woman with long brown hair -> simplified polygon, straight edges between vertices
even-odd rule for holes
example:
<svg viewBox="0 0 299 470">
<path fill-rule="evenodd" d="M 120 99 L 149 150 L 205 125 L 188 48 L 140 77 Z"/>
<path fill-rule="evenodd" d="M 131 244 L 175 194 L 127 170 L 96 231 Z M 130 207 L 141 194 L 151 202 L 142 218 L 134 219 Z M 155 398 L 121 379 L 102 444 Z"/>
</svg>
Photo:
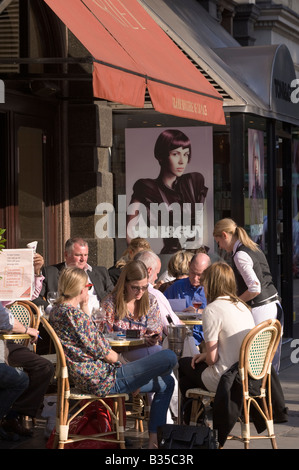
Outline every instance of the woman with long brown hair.
<svg viewBox="0 0 299 470">
<path fill-rule="evenodd" d="M 239 353 L 242 342 L 247 333 L 255 326 L 250 309 L 237 295 L 235 277 L 232 269 L 226 262 L 216 262 L 209 266 L 202 275 L 201 280 L 208 303 L 202 314 L 203 322 L 203 330 L 206 348 L 206 352 L 197 354 L 193 357 L 182 358 L 179 362 L 179 384 L 183 398 L 188 389 L 198 387 L 215 392 L 221 377 L 239 358 Z"/>
<path fill-rule="evenodd" d="M 145 344 L 123 353 L 123 356 L 128 360 L 134 360 L 138 358 L 158 351 L 162 347 L 158 344 L 162 339 L 162 331 L 163 327 L 158 303 L 155 297 L 148 292 L 148 272 L 146 267 L 142 261 L 134 260 L 127 263 L 123 268 L 117 283 L 113 291 L 102 301 L 101 305 L 105 311 L 105 315 L 99 323 L 99 328 L 103 330 L 104 326 L 108 327 L 108 331 L 117 331 L 124 332 L 128 329 L 138 329 L 145 338 Z"/>
</svg>

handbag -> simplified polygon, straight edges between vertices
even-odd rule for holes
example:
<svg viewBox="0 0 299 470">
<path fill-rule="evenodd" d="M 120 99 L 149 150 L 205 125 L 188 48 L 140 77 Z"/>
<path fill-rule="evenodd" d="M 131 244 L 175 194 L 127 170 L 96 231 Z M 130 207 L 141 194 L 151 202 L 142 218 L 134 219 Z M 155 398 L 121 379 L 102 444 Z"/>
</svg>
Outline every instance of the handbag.
<svg viewBox="0 0 299 470">
<path fill-rule="evenodd" d="M 196 426 L 182 425 L 178 425 L 164 424 L 166 425 L 159 426 L 157 431 L 158 447 L 160 449 L 217 449 L 218 445 L 215 433 L 210 427 L 203 425 Z"/>
<path fill-rule="evenodd" d="M 76 416 L 70 423 L 69 430 L 69 434 L 82 435 L 90 435 L 108 432 L 112 431 L 112 426 L 111 415 L 104 405 L 100 401 L 95 401 L 90 404 L 84 409 L 83 414 Z M 90 439 L 84 439 L 79 441 L 65 444 L 65 449 L 118 449 L 120 445 L 116 442 L 97 441 Z M 55 432 L 54 428 L 45 446 L 52 450 Z M 107 398 L 103 400 L 113 409 L 113 400 Z M 124 423 L 126 422 L 125 407 L 124 407 Z M 117 434 L 113 434 L 109 436 L 112 440 Z M 82 400 L 81 405 L 86 401 Z"/>
</svg>

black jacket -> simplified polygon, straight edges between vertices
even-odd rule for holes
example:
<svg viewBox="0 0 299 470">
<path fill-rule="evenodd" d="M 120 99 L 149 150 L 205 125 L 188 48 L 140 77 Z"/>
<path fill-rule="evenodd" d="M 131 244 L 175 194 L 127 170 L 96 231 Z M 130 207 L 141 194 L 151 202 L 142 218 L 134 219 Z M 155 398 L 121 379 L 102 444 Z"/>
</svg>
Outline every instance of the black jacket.
<svg viewBox="0 0 299 470">
<path fill-rule="evenodd" d="M 46 299 L 47 293 L 53 291 L 57 292 L 58 288 L 58 280 L 61 272 L 65 267 L 65 263 L 63 262 L 58 264 L 47 267 L 43 269 L 43 274 L 45 277 L 40 295 L 34 302 L 37 305 L 42 305 L 46 306 L 49 304 L 43 299 Z M 91 271 L 86 271 L 91 281 L 94 286 L 96 293 L 100 301 L 109 293 L 113 290 L 114 287 L 109 276 L 108 271 L 105 267 L 99 266 L 93 266 Z"/>
<path fill-rule="evenodd" d="M 238 417 L 241 416 L 243 407 L 242 386 L 238 370 L 238 363 L 236 363 L 223 374 L 218 385 L 213 406 L 213 427 L 218 433 L 218 440 L 221 447 L 223 446 L 229 434 L 237 421 Z M 272 366 L 271 377 L 271 383 L 273 418 L 275 422 L 284 422 L 288 421 L 287 411 L 285 404 L 283 392 L 277 375 Z M 251 406 L 250 411 L 251 411 L 250 418 L 254 424 L 258 435 L 267 428 L 264 420 L 254 406 Z M 259 394 L 259 390 L 261 381 L 257 380 L 249 379 L 249 390 L 251 395 Z"/>
</svg>

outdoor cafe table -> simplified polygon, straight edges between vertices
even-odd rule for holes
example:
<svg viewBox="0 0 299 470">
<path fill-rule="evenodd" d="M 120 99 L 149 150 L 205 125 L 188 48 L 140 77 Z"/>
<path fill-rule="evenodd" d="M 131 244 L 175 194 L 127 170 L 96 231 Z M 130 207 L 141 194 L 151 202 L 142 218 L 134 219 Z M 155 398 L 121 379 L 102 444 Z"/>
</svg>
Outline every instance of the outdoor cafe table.
<svg viewBox="0 0 299 470">
<path fill-rule="evenodd" d="M 191 312 L 175 312 L 179 319 L 187 326 L 202 325 L 202 318 L 201 314 L 199 314 Z"/>
<path fill-rule="evenodd" d="M 110 335 L 105 335 L 105 337 L 109 342 L 112 348 L 113 347 L 130 347 L 139 346 L 145 343 L 145 339 L 144 337 L 136 338 L 128 338 L 124 336 Z"/>
</svg>

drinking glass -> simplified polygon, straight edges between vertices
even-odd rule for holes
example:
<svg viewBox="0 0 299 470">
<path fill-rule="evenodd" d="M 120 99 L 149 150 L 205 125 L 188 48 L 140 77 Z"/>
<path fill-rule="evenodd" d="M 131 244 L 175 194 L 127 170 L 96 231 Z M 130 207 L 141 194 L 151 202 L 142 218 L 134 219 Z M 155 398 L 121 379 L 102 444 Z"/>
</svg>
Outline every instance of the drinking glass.
<svg viewBox="0 0 299 470">
<path fill-rule="evenodd" d="M 98 326 L 105 321 L 105 317 L 106 313 L 104 309 L 100 304 L 98 308 L 93 307 L 95 308 L 92 309 L 92 317 L 97 326 Z"/>
<path fill-rule="evenodd" d="M 47 296 L 47 300 L 48 302 L 51 306 L 52 308 L 54 305 L 54 303 L 58 296 L 58 292 L 48 292 Z"/>
<path fill-rule="evenodd" d="M 195 309 L 197 314 L 202 305 L 202 301 L 199 294 L 197 293 L 195 293 L 192 300 L 192 304 Z"/>
</svg>

